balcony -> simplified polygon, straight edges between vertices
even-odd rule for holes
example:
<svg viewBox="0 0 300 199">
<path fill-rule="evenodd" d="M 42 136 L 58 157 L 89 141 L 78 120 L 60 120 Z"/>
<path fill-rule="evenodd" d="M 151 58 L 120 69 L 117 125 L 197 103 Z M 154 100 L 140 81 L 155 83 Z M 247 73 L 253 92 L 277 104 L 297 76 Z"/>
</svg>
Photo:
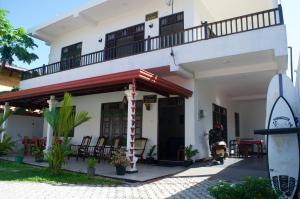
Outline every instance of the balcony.
<svg viewBox="0 0 300 199">
<path fill-rule="evenodd" d="M 114 48 L 107 48 L 103 50 L 86 54 L 76 58 L 54 63 L 30 70 L 26 71 L 22 73 L 22 80 L 25 80 L 56 73 L 72 69 L 122 58 L 130 56 L 159 50 L 188 44 L 200 41 L 212 39 L 231 35 L 246 32 L 280 25 L 284 24 L 283 15 L 281 5 L 277 8 L 250 14 L 215 22 L 209 23 L 205 22 L 198 26 L 186 29 L 183 31 L 177 32 L 167 35 L 163 35 L 152 37 L 136 42 Z"/>
</svg>

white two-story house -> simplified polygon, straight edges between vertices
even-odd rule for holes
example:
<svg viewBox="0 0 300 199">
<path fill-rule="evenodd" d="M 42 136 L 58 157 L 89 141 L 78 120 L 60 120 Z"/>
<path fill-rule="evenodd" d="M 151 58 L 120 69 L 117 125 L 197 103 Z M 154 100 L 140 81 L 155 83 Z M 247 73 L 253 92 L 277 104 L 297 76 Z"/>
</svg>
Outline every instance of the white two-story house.
<svg viewBox="0 0 300 199">
<path fill-rule="evenodd" d="M 54 105 L 55 100 L 60 102 L 64 92 L 70 92 L 74 97 L 73 101 L 76 111 L 88 111 L 92 119 L 75 129 L 72 142 L 79 144 L 84 136 L 92 136 L 95 143 L 99 136 L 106 136 L 110 142 L 117 136 L 123 138 L 123 145 L 128 147 L 130 140 L 129 136 L 131 126 L 135 128 L 135 138 L 142 137 L 148 138 L 146 151 L 153 145 L 157 145 L 157 160 L 179 161 L 183 160 L 179 153 L 181 149 L 190 144 L 200 152 L 195 159 L 203 159 L 209 156 L 208 138 L 207 134 L 218 122 L 224 126 L 224 135 L 228 142 L 236 137 L 256 139 L 264 139 L 253 134 L 253 129 L 264 129 L 267 86 L 273 75 L 287 70 L 287 41 L 282 9 L 276 0 L 154 0 L 99 0 L 43 24 L 32 30 L 32 36 L 48 43 L 51 47 L 48 64 L 23 73 L 19 91 L 0 95 L 0 104 L 10 106 L 23 107 L 29 109 L 43 109 Z M 40 131 L 42 136 L 47 136 L 48 127 L 46 121 Z M 131 125 L 132 115 L 134 115 L 135 123 Z M 136 100 L 135 104 L 131 105 L 131 100 Z"/>
</svg>

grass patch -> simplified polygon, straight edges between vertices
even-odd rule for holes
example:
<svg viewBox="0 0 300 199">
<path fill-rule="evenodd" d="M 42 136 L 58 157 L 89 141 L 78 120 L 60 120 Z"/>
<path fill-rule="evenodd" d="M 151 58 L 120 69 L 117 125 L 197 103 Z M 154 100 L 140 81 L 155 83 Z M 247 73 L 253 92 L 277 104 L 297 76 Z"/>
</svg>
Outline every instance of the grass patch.
<svg viewBox="0 0 300 199">
<path fill-rule="evenodd" d="M 62 171 L 59 175 L 55 175 L 51 174 L 47 168 L 41 168 L 27 165 L 23 164 L 18 164 L 11 162 L 0 160 L 0 181 L 8 181 L 31 182 L 43 183 L 54 184 L 75 184 L 98 185 L 118 185 L 122 183 L 116 180 L 108 179 L 95 176 L 96 177 L 91 177 L 86 175 L 72 172 L 68 172 Z"/>
</svg>

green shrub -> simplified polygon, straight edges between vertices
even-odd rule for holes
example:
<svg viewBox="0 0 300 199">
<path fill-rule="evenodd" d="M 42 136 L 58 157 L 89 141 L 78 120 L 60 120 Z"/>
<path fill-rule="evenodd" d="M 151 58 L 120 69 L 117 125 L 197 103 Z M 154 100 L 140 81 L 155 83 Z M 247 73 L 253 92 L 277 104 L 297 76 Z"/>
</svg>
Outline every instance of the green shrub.
<svg viewBox="0 0 300 199">
<path fill-rule="evenodd" d="M 16 143 L 15 141 L 12 141 L 11 137 L 10 137 L 6 134 L 4 134 L 3 140 L 4 141 L 0 142 L 0 155 L 5 155 L 11 151 L 12 151 Z"/>
<path fill-rule="evenodd" d="M 279 194 L 275 192 L 272 188 L 270 180 L 262 178 L 247 177 L 244 181 L 238 184 L 232 184 L 224 182 L 221 182 L 214 186 L 208 189 L 209 193 L 214 197 L 217 199 L 277 199 L 281 198 Z"/>
<path fill-rule="evenodd" d="M 187 160 L 191 160 L 193 157 L 199 153 L 197 149 L 193 149 L 193 147 L 194 146 L 190 145 L 186 147 L 185 148 L 185 155 Z"/>
<path fill-rule="evenodd" d="M 94 158 L 89 158 L 87 162 L 88 168 L 95 168 L 97 163 L 97 160 Z"/>
<path fill-rule="evenodd" d="M 48 151 L 45 155 L 48 161 L 50 172 L 56 175 L 60 173 L 61 168 L 64 163 L 65 165 L 65 159 L 71 152 L 69 144 L 69 140 L 65 140 L 65 142 L 61 143 L 55 143 L 52 148 L 52 149 Z"/>
</svg>

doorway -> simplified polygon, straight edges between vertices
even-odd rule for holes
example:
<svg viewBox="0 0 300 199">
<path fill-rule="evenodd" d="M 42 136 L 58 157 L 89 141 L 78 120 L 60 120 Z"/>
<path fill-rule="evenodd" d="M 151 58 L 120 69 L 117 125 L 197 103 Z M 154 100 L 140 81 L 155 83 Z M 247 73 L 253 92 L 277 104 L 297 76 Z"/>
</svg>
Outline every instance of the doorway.
<svg viewBox="0 0 300 199">
<path fill-rule="evenodd" d="M 179 161 L 183 160 L 181 156 L 177 156 L 180 154 L 180 150 L 184 149 L 185 138 L 185 113 L 184 98 L 162 98 L 164 99 L 159 99 L 158 104 L 158 145 L 158 159 L 160 160 L 175 161 Z"/>
<path fill-rule="evenodd" d="M 222 125 L 223 129 L 222 136 L 225 140 L 227 144 L 228 143 L 227 120 L 227 109 L 223 107 L 219 106 L 215 104 L 213 104 L 213 127 L 215 127 L 219 125 Z"/>
</svg>

